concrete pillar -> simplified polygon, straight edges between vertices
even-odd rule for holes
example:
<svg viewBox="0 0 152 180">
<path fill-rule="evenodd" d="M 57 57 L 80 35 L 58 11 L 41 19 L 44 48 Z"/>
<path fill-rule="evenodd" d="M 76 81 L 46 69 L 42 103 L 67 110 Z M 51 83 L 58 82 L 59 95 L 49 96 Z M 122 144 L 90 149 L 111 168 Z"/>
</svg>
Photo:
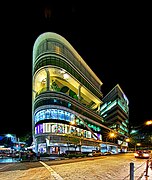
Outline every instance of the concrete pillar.
<svg viewBox="0 0 152 180">
<path fill-rule="evenodd" d="M 47 83 L 46 81 L 47 85 L 46 86 L 48 92 L 50 89 L 50 73 L 47 67 L 47 69 L 46 69 L 47 77 L 46 79 Z"/>
</svg>

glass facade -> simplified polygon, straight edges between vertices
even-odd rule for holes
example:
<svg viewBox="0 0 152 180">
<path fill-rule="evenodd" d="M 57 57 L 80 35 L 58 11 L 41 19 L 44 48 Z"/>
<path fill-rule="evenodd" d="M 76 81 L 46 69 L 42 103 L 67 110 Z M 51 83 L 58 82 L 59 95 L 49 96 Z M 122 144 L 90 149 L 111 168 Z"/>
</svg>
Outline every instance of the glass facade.
<svg viewBox="0 0 152 180">
<path fill-rule="evenodd" d="M 115 106 L 119 106 L 127 115 L 128 111 L 128 106 L 124 104 L 123 100 L 126 96 L 122 99 L 118 98 L 112 99 L 103 103 L 103 95 L 101 91 L 102 82 L 100 80 L 71 45 L 68 41 L 61 36 L 55 33 L 48 32 L 40 35 L 36 40 L 33 47 L 33 59 L 32 78 L 33 76 L 32 85 L 32 127 L 34 150 L 49 154 L 54 153 L 59 153 L 57 154 L 65 153 L 66 150 L 74 150 L 72 139 L 69 147 L 69 135 L 79 139 L 76 150 L 81 147 L 81 152 L 88 152 L 103 147 L 103 134 L 107 131 L 115 130 L 123 134 L 127 133 L 127 118 L 120 124 L 118 130 L 118 124 L 111 124 L 110 126 L 106 126 L 103 124 L 109 116 L 108 112 L 112 110 Z"/>
<path fill-rule="evenodd" d="M 66 138 L 67 134 L 73 134 L 81 140 L 81 147 L 82 151 L 95 150 L 102 139 L 102 129 L 99 123 L 101 123 L 102 119 L 99 113 L 102 97 L 102 93 L 100 90 L 102 83 L 71 45 L 61 36 L 54 33 L 45 33 L 40 35 L 35 42 L 33 49 L 33 80 L 32 84 L 33 88 L 32 102 L 33 114 L 32 126 L 33 138 L 35 147 L 35 151 L 50 153 L 54 152 L 53 149 L 55 146 L 55 152 L 60 153 L 64 153 L 68 149 L 73 147 L 68 147 Z"/>
<path fill-rule="evenodd" d="M 129 120 L 128 122 L 129 116 L 129 102 L 126 96 L 118 84 L 103 98 L 103 105 L 102 105 L 100 110 L 100 114 L 104 119 L 104 124 L 106 125 L 117 132 L 121 135 L 125 137 L 126 140 L 129 135 Z M 117 143 L 119 148 L 119 151 L 126 151 L 128 144 L 120 138 L 120 140 L 118 137 Z M 121 147 L 119 147 L 120 144 L 121 144 Z M 122 143 L 118 143 L 121 142 L 123 142 Z"/>
</svg>

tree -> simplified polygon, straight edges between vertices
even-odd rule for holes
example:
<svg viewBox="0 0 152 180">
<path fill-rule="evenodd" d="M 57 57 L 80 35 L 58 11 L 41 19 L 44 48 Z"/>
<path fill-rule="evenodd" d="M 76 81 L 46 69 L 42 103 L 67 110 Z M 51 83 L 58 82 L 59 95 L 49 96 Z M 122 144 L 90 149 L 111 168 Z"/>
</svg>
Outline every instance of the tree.
<svg viewBox="0 0 152 180">
<path fill-rule="evenodd" d="M 31 132 L 27 132 L 27 133 L 19 137 L 19 138 L 21 142 L 24 142 L 28 145 L 26 146 L 30 146 L 32 143 L 32 136 Z"/>
<path fill-rule="evenodd" d="M 74 133 L 64 135 L 66 136 L 66 138 L 68 149 L 69 152 L 69 148 L 70 146 L 74 147 L 75 151 L 76 154 L 76 151 L 77 147 L 80 147 L 80 151 L 81 151 L 82 139 L 82 137 L 77 136 L 77 135 L 74 131 Z"/>
</svg>

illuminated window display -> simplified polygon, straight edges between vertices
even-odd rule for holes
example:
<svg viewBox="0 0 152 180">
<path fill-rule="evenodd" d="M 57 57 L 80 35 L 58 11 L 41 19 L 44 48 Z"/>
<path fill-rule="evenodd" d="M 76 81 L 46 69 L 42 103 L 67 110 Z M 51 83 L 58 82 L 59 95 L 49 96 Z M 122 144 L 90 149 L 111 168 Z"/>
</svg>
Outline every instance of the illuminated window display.
<svg viewBox="0 0 152 180">
<path fill-rule="evenodd" d="M 66 111 L 58 109 L 48 109 L 46 110 L 42 110 L 36 113 L 35 116 L 35 124 L 39 121 L 47 119 L 53 119 L 64 120 L 69 122 L 74 120 L 75 116 L 72 114 Z"/>
<path fill-rule="evenodd" d="M 74 133 L 78 136 L 81 136 L 85 138 L 93 138 L 91 132 L 80 128 L 78 128 L 74 126 L 64 124 L 60 123 L 42 123 L 44 124 L 40 124 L 36 125 L 35 130 L 35 134 L 49 133 L 60 134 L 67 134 Z M 102 140 L 102 138 L 101 134 L 94 133 L 98 136 L 99 141 L 100 140 Z"/>
</svg>

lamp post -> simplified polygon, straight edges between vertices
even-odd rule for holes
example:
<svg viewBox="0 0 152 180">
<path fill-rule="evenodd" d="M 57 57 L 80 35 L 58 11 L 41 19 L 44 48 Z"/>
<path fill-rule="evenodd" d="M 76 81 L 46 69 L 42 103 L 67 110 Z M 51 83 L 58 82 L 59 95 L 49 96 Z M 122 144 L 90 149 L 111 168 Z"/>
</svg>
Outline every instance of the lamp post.
<svg viewBox="0 0 152 180">
<path fill-rule="evenodd" d="M 112 131 L 110 134 L 111 139 L 112 138 L 116 137 L 115 136 L 115 135 Z"/>
<path fill-rule="evenodd" d="M 136 143 L 135 146 L 135 153 L 136 151 L 136 146 L 141 146 L 141 143 Z"/>
<path fill-rule="evenodd" d="M 128 152 L 129 150 L 129 146 L 130 138 L 127 138 L 126 141 L 128 144 Z"/>
<path fill-rule="evenodd" d="M 152 141 L 151 136 L 149 129 L 148 127 L 148 150 L 150 149 L 151 139 Z M 149 121 L 146 121 L 145 125 L 148 126 L 152 125 L 152 120 L 147 120 Z M 149 144 L 149 142 L 150 142 L 150 143 Z"/>
<path fill-rule="evenodd" d="M 149 126 L 150 125 L 152 125 L 152 120 L 148 120 L 148 122 L 147 120 L 145 124 Z"/>
<path fill-rule="evenodd" d="M 115 137 L 115 133 L 113 132 L 109 132 L 108 136 L 106 138 L 106 152 L 108 152 L 107 141 L 109 138 L 114 138 Z"/>
</svg>

